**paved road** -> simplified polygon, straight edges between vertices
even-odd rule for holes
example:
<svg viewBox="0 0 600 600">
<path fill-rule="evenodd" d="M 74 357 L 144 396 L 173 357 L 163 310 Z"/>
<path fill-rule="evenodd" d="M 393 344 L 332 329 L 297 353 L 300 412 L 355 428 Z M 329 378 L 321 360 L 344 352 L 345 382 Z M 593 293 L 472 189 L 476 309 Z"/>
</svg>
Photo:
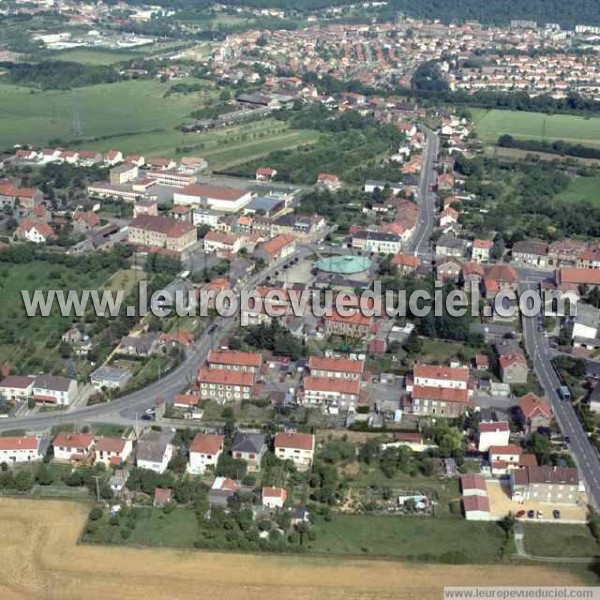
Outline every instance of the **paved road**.
<svg viewBox="0 0 600 600">
<path fill-rule="evenodd" d="M 590 441 L 570 402 L 561 400 L 557 391 L 561 383 L 551 363 L 551 350 L 547 343 L 544 332 L 537 332 L 537 318 L 523 316 L 523 333 L 527 352 L 533 363 L 534 369 L 547 396 L 550 400 L 558 423 L 564 435 L 570 437 L 570 450 L 575 459 L 585 483 L 590 501 L 596 508 L 600 508 L 600 458 L 597 451 Z M 537 289 L 538 285 L 531 283 L 525 283 L 520 286 L 520 291 L 527 289 Z"/>
<path fill-rule="evenodd" d="M 92 422 L 109 421 L 118 424 L 133 424 L 138 416 L 142 415 L 144 410 L 152 406 L 157 398 L 171 399 L 187 385 L 193 381 L 201 364 L 205 362 L 212 347 L 223 336 L 239 324 L 239 315 L 229 318 L 217 317 L 196 342 L 186 350 L 185 360 L 175 369 L 147 387 L 107 403 L 63 412 L 42 413 L 23 418 L 9 418 L 0 420 L 0 432 L 24 427 L 32 431 L 43 431 L 57 424 L 73 422 Z M 314 251 L 308 246 L 299 246 L 294 254 L 288 256 L 285 260 L 268 267 L 252 277 L 242 288 L 248 290 L 254 289 L 260 282 L 280 268 L 282 264 L 296 257 L 302 258 Z M 328 230 L 323 233 L 323 237 L 327 234 Z"/>
<path fill-rule="evenodd" d="M 431 131 L 425 130 L 427 140 L 423 155 L 423 164 L 421 174 L 421 179 L 418 194 L 418 199 L 420 211 L 415 233 L 408 245 L 408 250 L 424 257 L 430 256 L 430 242 L 436 223 L 436 195 L 430 191 L 430 187 L 435 181 L 435 165 L 439 148 L 439 140 L 437 135 Z"/>
</svg>

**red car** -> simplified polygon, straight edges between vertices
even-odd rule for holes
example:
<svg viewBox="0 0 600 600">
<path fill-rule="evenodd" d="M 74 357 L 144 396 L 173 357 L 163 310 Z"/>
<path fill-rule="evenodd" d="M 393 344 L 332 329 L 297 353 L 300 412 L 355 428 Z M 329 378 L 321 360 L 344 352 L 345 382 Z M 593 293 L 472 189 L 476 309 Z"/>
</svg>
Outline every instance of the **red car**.
<svg viewBox="0 0 600 600">
<path fill-rule="evenodd" d="M 516 515 L 517 518 L 523 518 L 525 515 L 525 511 L 523 510 L 521 510 L 517 512 Z"/>
</svg>

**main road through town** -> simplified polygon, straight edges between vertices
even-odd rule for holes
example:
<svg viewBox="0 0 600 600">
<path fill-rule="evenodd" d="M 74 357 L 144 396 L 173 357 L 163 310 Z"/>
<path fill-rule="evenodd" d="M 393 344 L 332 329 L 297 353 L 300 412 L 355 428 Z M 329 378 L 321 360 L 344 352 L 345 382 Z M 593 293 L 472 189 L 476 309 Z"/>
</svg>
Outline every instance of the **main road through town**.
<svg viewBox="0 0 600 600">
<path fill-rule="evenodd" d="M 597 508 L 600 508 L 600 457 L 597 450 L 592 444 L 570 401 L 562 400 L 558 392 L 561 382 L 551 362 L 552 354 L 546 339 L 544 331 L 538 331 L 538 323 L 536 317 L 527 317 L 523 315 L 522 318 L 524 339 L 527 352 L 532 362 L 536 374 L 545 392 L 551 403 L 557 421 L 563 434 L 570 438 L 569 446 L 571 453 L 574 457 L 584 481 L 590 502 Z M 520 286 L 520 291 L 531 290 L 539 290 L 539 285 L 535 283 L 525 283 Z"/>
</svg>

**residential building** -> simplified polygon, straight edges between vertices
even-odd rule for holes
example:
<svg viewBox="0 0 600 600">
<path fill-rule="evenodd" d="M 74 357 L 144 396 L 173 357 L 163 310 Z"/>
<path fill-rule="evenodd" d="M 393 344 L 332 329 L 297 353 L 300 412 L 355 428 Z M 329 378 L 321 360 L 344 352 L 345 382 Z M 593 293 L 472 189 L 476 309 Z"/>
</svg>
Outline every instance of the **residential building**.
<svg viewBox="0 0 600 600">
<path fill-rule="evenodd" d="M 8 436 L 6 437 L 0 437 L 0 464 L 5 463 L 9 465 L 16 463 L 34 462 L 43 459 L 46 449 L 41 437 L 31 436 Z"/>
<path fill-rule="evenodd" d="M 109 181 L 111 185 L 122 185 L 134 181 L 138 178 L 139 172 L 138 166 L 134 164 L 129 164 L 125 163 L 111 168 L 109 172 Z"/>
<path fill-rule="evenodd" d="M 455 367 L 418 363 L 414 365 L 413 374 L 413 382 L 414 386 L 430 387 L 435 387 L 451 389 L 460 389 L 467 390 L 469 378 L 469 368 L 465 366 Z"/>
<path fill-rule="evenodd" d="M 467 244 L 463 239 L 450 236 L 442 236 L 437 240 L 435 251 L 436 256 L 461 258 L 465 255 Z"/>
<path fill-rule="evenodd" d="M 187 471 L 192 474 L 199 475 L 204 474 L 208 467 L 216 468 L 218 460 L 224 449 L 224 436 L 222 435 L 197 433 L 189 447 L 189 461 Z"/>
<path fill-rule="evenodd" d="M 128 229 L 128 240 L 131 244 L 156 248 L 163 248 L 167 250 L 180 253 L 197 241 L 197 229 L 190 223 L 183 221 L 171 219 L 165 217 L 146 215 L 140 215 L 132 220 Z"/>
<path fill-rule="evenodd" d="M 133 444 L 132 440 L 125 438 L 108 437 L 102 436 L 96 440 L 94 447 L 95 462 L 99 462 L 109 466 L 117 466 L 127 461 L 133 450 Z"/>
<path fill-rule="evenodd" d="M 534 466 L 510 471 L 510 485 L 511 497 L 513 501 L 522 502 L 532 500 L 540 503 L 573 505 L 577 504 L 577 495 L 579 487 L 579 476 L 576 468 L 571 468 L 548 466 Z"/>
<path fill-rule="evenodd" d="M 361 250 L 367 252 L 372 252 L 380 254 L 398 254 L 401 249 L 402 241 L 400 236 L 389 233 L 374 232 L 368 231 L 363 231 L 352 236 L 352 248 Z"/>
<path fill-rule="evenodd" d="M 490 258 L 490 252 L 493 246 L 493 242 L 490 240 L 474 239 L 471 249 L 471 260 L 472 260 L 478 263 L 485 263 L 489 262 Z"/>
<path fill-rule="evenodd" d="M 302 386 L 303 390 L 302 403 L 318 405 L 328 408 L 334 407 L 338 409 L 347 410 L 353 410 L 358 403 L 360 396 L 361 382 L 357 379 L 344 379 L 337 377 L 319 377 L 309 376 L 304 378 Z"/>
<path fill-rule="evenodd" d="M 33 222 L 29 220 L 24 220 L 20 226 L 23 236 L 27 241 L 38 244 L 47 243 L 54 241 L 58 238 L 50 225 L 44 222 L 40 223 Z"/>
<path fill-rule="evenodd" d="M 136 450 L 136 465 L 140 468 L 151 470 L 160 474 L 164 473 L 168 465 L 174 454 L 175 449 L 172 443 L 173 434 L 151 430 L 147 432 L 138 440 Z"/>
<path fill-rule="evenodd" d="M 24 400 L 32 396 L 35 379 L 34 377 L 9 375 L 0 382 L 0 394 L 4 399 L 11 400 Z"/>
<path fill-rule="evenodd" d="M 173 199 L 175 204 L 200 206 L 231 213 L 239 211 L 247 205 L 253 197 L 250 191 L 232 188 L 198 184 L 191 184 L 175 192 Z"/>
<path fill-rule="evenodd" d="M 331 191 L 336 191 L 342 188 L 342 184 L 339 178 L 335 175 L 327 173 L 319 173 L 317 179 L 316 183 L 317 187 Z"/>
<path fill-rule="evenodd" d="M 342 378 L 360 380 L 362 379 L 364 370 L 364 361 L 355 359 L 310 356 L 308 366 L 311 376 L 321 378 Z"/>
<path fill-rule="evenodd" d="M 205 252 L 219 254 L 237 254 L 242 246 L 243 239 L 241 236 L 233 234 L 227 234 L 216 230 L 212 230 L 207 233 L 203 239 L 203 245 Z"/>
<path fill-rule="evenodd" d="M 283 509 L 287 497 L 287 492 L 284 488 L 270 487 L 262 487 L 262 506 L 271 509 Z"/>
<path fill-rule="evenodd" d="M 68 406 L 76 398 L 78 391 L 77 380 L 56 376 L 46 375 L 42 375 L 35 378 L 32 393 L 33 400 L 42 403 L 54 404 L 58 406 Z"/>
<path fill-rule="evenodd" d="M 504 445 L 500 446 L 491 446 L 488 450 L 488 456 L 491 466 L 493 475 L 500 471 L 503 475 L 506 471 L 506 469 L 517 468 L 519 467 L 521 456 L 523 452 L 521 447 L 516 445 Z"/>
<path fill-rule="evenodd" d="M 518 403 L 520 416 L 522 424 L 526 432 L 530 432 L 535 431 L 541 428 L 549 428 L 553 415 L 551 407 L 547 401 L 530 392 L 524 396 L 520 398 Z"/>
<path fill-rule="evenodd" d="M 250 372 L 235 371 L 222 369 L 211 369 L 203 367 L 199 370 L 198 381 L 200 388 L 200 400 L 211 399 L 221 403 L 232 401 L 236 401 L 247 400 L 251 398 L 254 381 L 254 374 Z"/>
<path fill-rule="evenodd" d="M 411 393 L 411 397 L 405 406 L 405 410 L 410 413 L 423 416 L 441 416 L 449 418 L 460 416 L 468 408 L 469 402 L 469 396 L 467 388 L 455 388 L 423 386 L 415 384 Z"/>
<path fill-rule="evenodd" d="M 487 489 L 485 480 L 483 476 L 479 474 L 468 474 L 460 476 L 460 485 L 463 496 L 487 496 Z"/>
<path fill-rule="evenodd" d="M 85 462 L 91 460 L 93 447 L 95 442 L 93 435 L 88 433 L 72 433 L 64 432 L 57 435 L 53 441 L 54 459 L 58 461 L 81 462 Z"/>
<path fill-rule="evenodd" d="M 262 434 L 236 432 L 231 447 L 231 454 L 234 459 L 244 460 L 248 467 L 248 471 L 257 471 L 260 469 L 262 458 L 267 451 L 266 436 Z"/>
<path fill-rule="evenodd" d="M 255 173 L 256 181 L 271 181 L 277 174 L 277 170 L 273 169 L 269 167 L 258 167 Z"/>
<path fill-rule="evenodd" d="M 513 261 L 537 267 L 543 267 L 547 266 L 549 245 L 541 240 L 523 240 L 525 241 L 514 242 L 511 253 Z"/>
<path fill-rule="evenodd" d="M 392 260 L 391 265 L 397 267 L 399 274 L 403 275 L 407 275 L 415 272 L 419 268 L 421 261 L 419 257 L 407 254 L 400 253 L 395 256 Z"/>
<path fill-rule="evenodd" d="M 193 225 L 197 227 L 201 225 L 206 225 L 212 228 L 217 226 L 219 222 L 223 215 L 222 213 L 206 208 L 194 208 L 192 211 L 192 221 Z"/>
<path fill-rule="evenodd" d="M 267 264 L 272 264 L 284 259 L 294 253 L 296 248 L 296 237 L 291 235 L 283 234 L 279 234 L 259 246 L 255 252 L 255 255 L 259 258 L 263 259 Z"/>
<path fill-rule="evenodd" d="M 90 374 L 90 381 L 93 387 L 97 389 L 124 389 L 132 376 L 132 372 L 126 369 L 122 369 L 103 365 Z"/>
<path fill-rule="evenodd" d="M 281 460 L 291 460 L 295 465 L 298 470 L 307 470 L 312 463 L 314 455 L 315 445 L 315 438 L 312 434 L 292 433 L 279 433 L 275 435 L 274 446 L 275 456 Z"/>
<path fill-rule="evenodd" d="M 513 385 L 526 384 L 528 379 L 529 370 L 526 358 L 522 351 L 514 351 L 500 356 L 498 360 L 500 373 L 500 377 L 503 383 L 507 383 Z"/>
<path fill-rule="evenodd" d="M 483 422 L 479 424 L 479 433 L 478 448 L 479 452 L 487 452 L 491 446 L 504 446 L 508 445 L 510 433 L 509 424 L 505 421 L 501 421 L 499 422 Z"/>
<path fill-rule="evenodd" d="M 182 157 L 179 162 L 178 171 L 183 174 L 192 175 L 207 168 L 208 164 L 204 158 L 198 157 Z"/>
<path fill-rule="evenodd" d="M 262 364 L 262 356 L 258 353 L 245 352 L 229 350 L 211 350 L 207 360 L 210 366 L 211 370 L 218 369 L 256 373 L 259 371 Z"/>
<path fill-rule="evenodd" d="M 467 520 L 482 521 L 490 520 L 490 506 L 488 496 L 472 495 L 468 496 L 462 496 L 462 502 L 466 521 Z"/>
<path fill-rule="evenodd" d="M 150 332 L 132 336 L 125 336 L 122 338 L 116 351 L 121 354 L 138 357 L 148 357 L 155 351 L 159 343 L 159 338 L 158 333 Z"/>
<path fill-rule="evenodd" d="M 350 316 L 342 316 L 335 308 L 329 316 L 324 316 L 325 332 L 330 335 L 337 335 L 363 339 L 368 337 L 372 331 L 374 322 L 373 317 L 363 315 L 358 309 Z"/>
</svg>

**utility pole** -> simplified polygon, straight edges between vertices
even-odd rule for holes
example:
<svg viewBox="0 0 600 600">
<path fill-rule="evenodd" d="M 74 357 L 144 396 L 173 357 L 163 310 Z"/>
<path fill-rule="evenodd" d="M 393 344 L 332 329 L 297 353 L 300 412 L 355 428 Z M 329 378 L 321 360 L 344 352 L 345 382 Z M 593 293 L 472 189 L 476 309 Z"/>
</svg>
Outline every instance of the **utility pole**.
<svg viewBox="0 0 600 600">
<path fill-rule="evenodd" d="M 100 496 L 99 481 L 99 477 L 98 475 L 94 476 L 94 477 L 96 485 L 96 498 L 97 502 L 100 502 Z"/>
</svg>

